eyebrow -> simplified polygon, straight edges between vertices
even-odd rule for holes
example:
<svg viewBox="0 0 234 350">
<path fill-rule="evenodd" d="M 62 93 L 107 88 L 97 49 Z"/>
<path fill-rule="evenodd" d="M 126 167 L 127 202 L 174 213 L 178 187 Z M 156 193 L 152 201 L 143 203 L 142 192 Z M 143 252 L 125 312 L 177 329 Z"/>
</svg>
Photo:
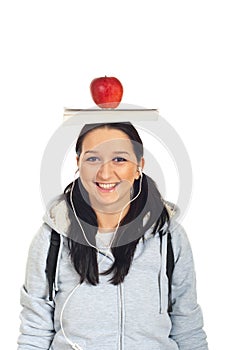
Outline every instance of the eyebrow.
<svg viewBox="0 0 234 350">
<path fill-rule="evenodd" d="M 112 153 L 117 154 L 125 154 L 129 155 L 130 154 L 126 151 L 116 151 Z"/>
<path fill-rule="evenodd" d="M 95 154 L 99 153 L 96 151 L 89 150 L 84 153 L 85 154 L 90 153 Z"/>
<path fill-rule="evenodd" d="M 129 152 L 125 151 L 116 151 L 112 153 L 115 154 L 125 154 L 129 155 Z M 90 153 L 94 154 L 98 154 L 100 152 L 92 150 L 87 150 L 84 154 Z"/>
</svg>

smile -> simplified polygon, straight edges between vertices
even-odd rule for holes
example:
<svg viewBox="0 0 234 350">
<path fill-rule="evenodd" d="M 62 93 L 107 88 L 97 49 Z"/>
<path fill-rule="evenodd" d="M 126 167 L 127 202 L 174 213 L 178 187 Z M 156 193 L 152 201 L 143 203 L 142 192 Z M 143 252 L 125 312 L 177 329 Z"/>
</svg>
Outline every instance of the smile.
<svg viewBox="0 0 234 350">
<path fill-rule="evenodd" d="M 96 184 L 100 189 L 107 190 L 112 190 L 119 184 L 117 183 L 102 183 L 96 182 Z"/>
</svg>

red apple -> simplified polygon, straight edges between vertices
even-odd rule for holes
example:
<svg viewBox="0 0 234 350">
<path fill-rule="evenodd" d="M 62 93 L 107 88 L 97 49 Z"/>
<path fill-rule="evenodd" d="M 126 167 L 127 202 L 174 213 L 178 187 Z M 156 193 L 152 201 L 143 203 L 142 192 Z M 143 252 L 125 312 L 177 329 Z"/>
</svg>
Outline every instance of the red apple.
<svg viewBox="0 0 234 350">
<path fill-rule="evenodd" d="M 102 77 L 96 78 L 91 82 L 90 87 L 91 94 L 94 101 L 99 107 L 104 108 L 116 108 L 119 104 L 121 101 L 123 93 L 123 87 L 121 83 L 117 78 L 113 77 L 109 77 L 105 76 L 106 77 Z"/>
</svg>

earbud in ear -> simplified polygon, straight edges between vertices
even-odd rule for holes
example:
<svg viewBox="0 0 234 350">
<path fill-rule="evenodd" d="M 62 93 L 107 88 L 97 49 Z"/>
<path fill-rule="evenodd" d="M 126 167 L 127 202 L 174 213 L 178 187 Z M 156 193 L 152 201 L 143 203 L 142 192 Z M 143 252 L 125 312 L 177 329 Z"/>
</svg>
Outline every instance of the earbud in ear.
<svg viewBox="0 0 234 350">
<path fill-rule="evenodd" d="M 142 175 L 142 168 L 140 167 L 138 167 L 138 170 L 140 174 L 141 177 Z"/>
</svg>

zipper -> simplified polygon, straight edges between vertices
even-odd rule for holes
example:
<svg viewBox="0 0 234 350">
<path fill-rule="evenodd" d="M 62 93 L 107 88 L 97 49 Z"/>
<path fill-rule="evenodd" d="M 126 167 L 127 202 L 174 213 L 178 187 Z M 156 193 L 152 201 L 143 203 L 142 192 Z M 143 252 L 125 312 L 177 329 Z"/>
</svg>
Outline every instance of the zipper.
<svg viewBox="0 0 234 350">
<path fill-rule="evenodd" d="M 118 289 L 119 307 L 119 326 L 118 345 L 118 350 L 122 350 L 124 349 L 123 342 L 123 337 L 124 321 L 123 323 L 124 317 L 123 298 L 123 287 L 122 283 L 118 285 Z M 100 255 L 104 256 L 112 261 L 113 261 L 113 258 L 110 256 L 105 254 L 104 252 L 99 250 Z"/>
<path fill-rule="evenodd" d="M 123 320 L 124 318 L 123 301 L 123 287 L 121 283 L 119 286 L 120 305 L 120 322 L 119 339 L 119 350 L 123 350 L 123 338 L 124 324 Z"/>
</svg>

